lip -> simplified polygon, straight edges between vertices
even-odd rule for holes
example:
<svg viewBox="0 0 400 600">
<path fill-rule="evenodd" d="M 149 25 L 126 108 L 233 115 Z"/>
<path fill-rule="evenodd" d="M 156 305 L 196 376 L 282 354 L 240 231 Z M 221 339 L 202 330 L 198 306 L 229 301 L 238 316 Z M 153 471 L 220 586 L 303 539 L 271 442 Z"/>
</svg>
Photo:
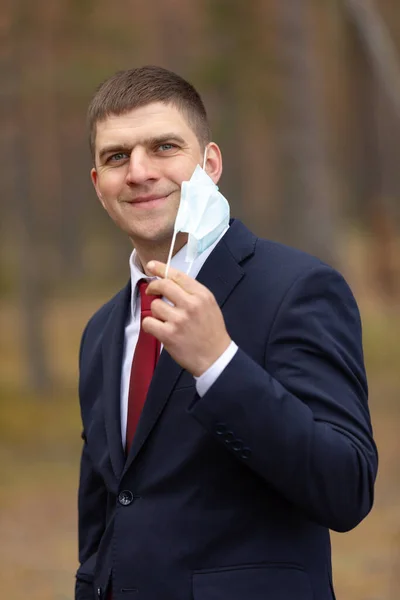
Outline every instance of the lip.
<svg viewBox="0 0 400 600">
<path fill-rule="evenodd" d="M 164 196 L 154 195 L 144 196 L 138 197 L 132 200 L 128 201 L 128 204 L 134 207 L 149 208 L 157 206 L 163 202 L 167 198 L 169 194 Z"/>
<path fill-rule="evenodd" d="M 132 202 L 133 203 L 142 203 L 149 202 L 165 198 L 165 196 L 151 195 L 147 196 L 144 196 L 135 198 Z"/>
</svg>

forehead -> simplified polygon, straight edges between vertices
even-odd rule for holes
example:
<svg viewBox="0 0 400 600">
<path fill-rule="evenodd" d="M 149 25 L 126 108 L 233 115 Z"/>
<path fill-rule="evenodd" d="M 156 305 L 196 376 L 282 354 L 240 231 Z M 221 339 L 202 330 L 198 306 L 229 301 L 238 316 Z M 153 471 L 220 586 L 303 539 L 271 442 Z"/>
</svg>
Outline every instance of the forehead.
<svg viewBox="0 0 400 600">
<path fill-rule="evenodd" d="M 147 139 L 153 138 L 167 133 L 175 133 L 183 138 L 189 143 L 196 141 L 197 137 L 182 112 L 172 105 L 157 102 L 142 107 L 136 108 L 121 115 L 110 115 L 105 119 L 97 123 L 96 132 L 96 151 L 99 151 L 104 144 L 117 143 L 125 143 L 136 144 L 145 143 Z"/>
</svg>

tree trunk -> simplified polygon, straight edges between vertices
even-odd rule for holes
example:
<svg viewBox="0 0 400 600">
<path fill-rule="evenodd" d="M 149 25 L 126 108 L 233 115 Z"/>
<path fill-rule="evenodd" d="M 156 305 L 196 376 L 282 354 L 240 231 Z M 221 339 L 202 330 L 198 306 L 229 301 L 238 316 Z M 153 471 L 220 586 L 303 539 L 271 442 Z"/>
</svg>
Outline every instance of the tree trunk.
<svg viewBox="0 0 400 600">
<path fill-rule="evenodd" d="M 365 46 L 365 50 L 369 54 L 371 62 L 377 77 L 380 81 L 383 88 L 393 104 L 399 117 L 400 117 L 400 65 L 396 49 L 389 32 L 374 1 L 375 0 L 343 0 L 346 9 L 349 17 L 354 23 Z"/>
<path fill-rule="evenodd" d="M 316 82 L 319 78 L 316 50 L 312 43 L 311 7 L 308 0 L 292 2 L 279 2 L 276 7 L 278 28 L 277 41 L 278 62 L 282 76 L 282 105 L 281 120 L 278 127 L 278 143 L 282 167 L 282 184 L 281 211 L 278 228 L 282 240 L 314 254 L 332 264 L 337 263 L 336 244 L 336 216 L 332 198 L 333 192 L 321 103 L 321 97 L 318 93 Z"/>
<path fill-rule="evenodd" d="M 41 284 L 41 269 L 38 239 L 38 226 L 32 189 L 32 164 L 28 143 L 28 139 L 34 139 L 35 127 L 38 117 L 32 110 L 29 93 L 30 89 L 26 81 L 27 66 L 29 58 L 24 51 L 25 25 L 23 4 L 23 0 L 14 4 L 15 26 L 12 33 L 14 82 L 16 82 L 15 101 L 11 111 L 15 129 L 13 151 L 15 170 L 14 203 L 18 231 L 19 249 L 19 301 L 25 341 L 28 381 L 31 390 L 39 394 L 46 391 L 50 386 L 50 374 L 46 356 L 44 333 L 44 296 Z M 24 27 L 21 33 L 20 26 Z"/>
<path fill-rule="evenodd" d="M 398 248 L 394 203 L 400 187 L 398 164 L 399 153 L 397 147 L 400 130 L 400 69 L 394 45 L 378 10 L 372 0 L 364 0 L 363 4 L 356 0 L 345 0 L 344 3 L 351 25 L 348 30 L 352 48 L 351 72 L 349 74 L 351 89 L 350 100 L 353 104 L 352 118 L 359 121 L 354 137 L 358 142 L 358 163 L 356 187 L 358 194 L 358 211 L 372 235 L 368 250 L 368 270 L 373 276 L 373 283 L 380 297 L 389 302 L 396 298 L 399 291 L 397 258 Z"/>
</svg>

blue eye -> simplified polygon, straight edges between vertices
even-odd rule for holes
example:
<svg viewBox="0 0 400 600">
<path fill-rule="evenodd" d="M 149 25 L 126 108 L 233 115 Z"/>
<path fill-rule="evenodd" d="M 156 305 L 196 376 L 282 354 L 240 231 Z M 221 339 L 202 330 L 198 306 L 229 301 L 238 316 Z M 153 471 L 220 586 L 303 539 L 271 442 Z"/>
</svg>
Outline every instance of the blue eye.
<svg viewBox="0 0 400 600">
<path fill-rule="evenodd" d="M 125 159 L 128 157 L 127 153 L 123 152 L 119 152 L 109 157 L 108 161 L 113 162 L 117 162 Z"/>
<path fill-rule="evenodd" d="M 160 149 L 163 151 L 168 151 L 176 148 L 176 146 L 174 144 L 170 143 L 164 143 L 159 146 L 159 150 Z"/>
</svg>

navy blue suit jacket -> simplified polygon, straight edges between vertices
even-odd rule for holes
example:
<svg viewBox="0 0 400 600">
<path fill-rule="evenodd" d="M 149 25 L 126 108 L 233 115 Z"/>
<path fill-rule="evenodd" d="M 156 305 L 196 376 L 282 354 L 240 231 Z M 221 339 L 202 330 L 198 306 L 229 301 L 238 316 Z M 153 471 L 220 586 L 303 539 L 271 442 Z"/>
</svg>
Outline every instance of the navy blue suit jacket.
<svg viewBox="0 0 400 600">
<path fill-rule="evenodd" d="M 104 599 L 111 584 L 114 600 L 276 600 L 327 600 L 333 598 L 329 530 L 346 531 L 356 526 L 372 508 L 377 461 L 367 402 L 367 384 L 364 370 L 359 312 L 349 287 L 338 272 L 305 253 L 255 237 L 240 221 L 234 221 L 201 270 L 197 278 L 213 292 L 221 308 L 229 334 L 239 347 L 237 354 L 202 399 L 197 395 L 194 379 L 163 350 L 157 366 L 129 456 L 125 461 L 120 432 L 120 387 L 124 332 L 131 292 L 129 284 L 91 318 L 83 335 L 80 358 L 80 401 L 84 429 L 79 496 L 80 567 L 77 574 L 76 600 Z"/>
</svg>

